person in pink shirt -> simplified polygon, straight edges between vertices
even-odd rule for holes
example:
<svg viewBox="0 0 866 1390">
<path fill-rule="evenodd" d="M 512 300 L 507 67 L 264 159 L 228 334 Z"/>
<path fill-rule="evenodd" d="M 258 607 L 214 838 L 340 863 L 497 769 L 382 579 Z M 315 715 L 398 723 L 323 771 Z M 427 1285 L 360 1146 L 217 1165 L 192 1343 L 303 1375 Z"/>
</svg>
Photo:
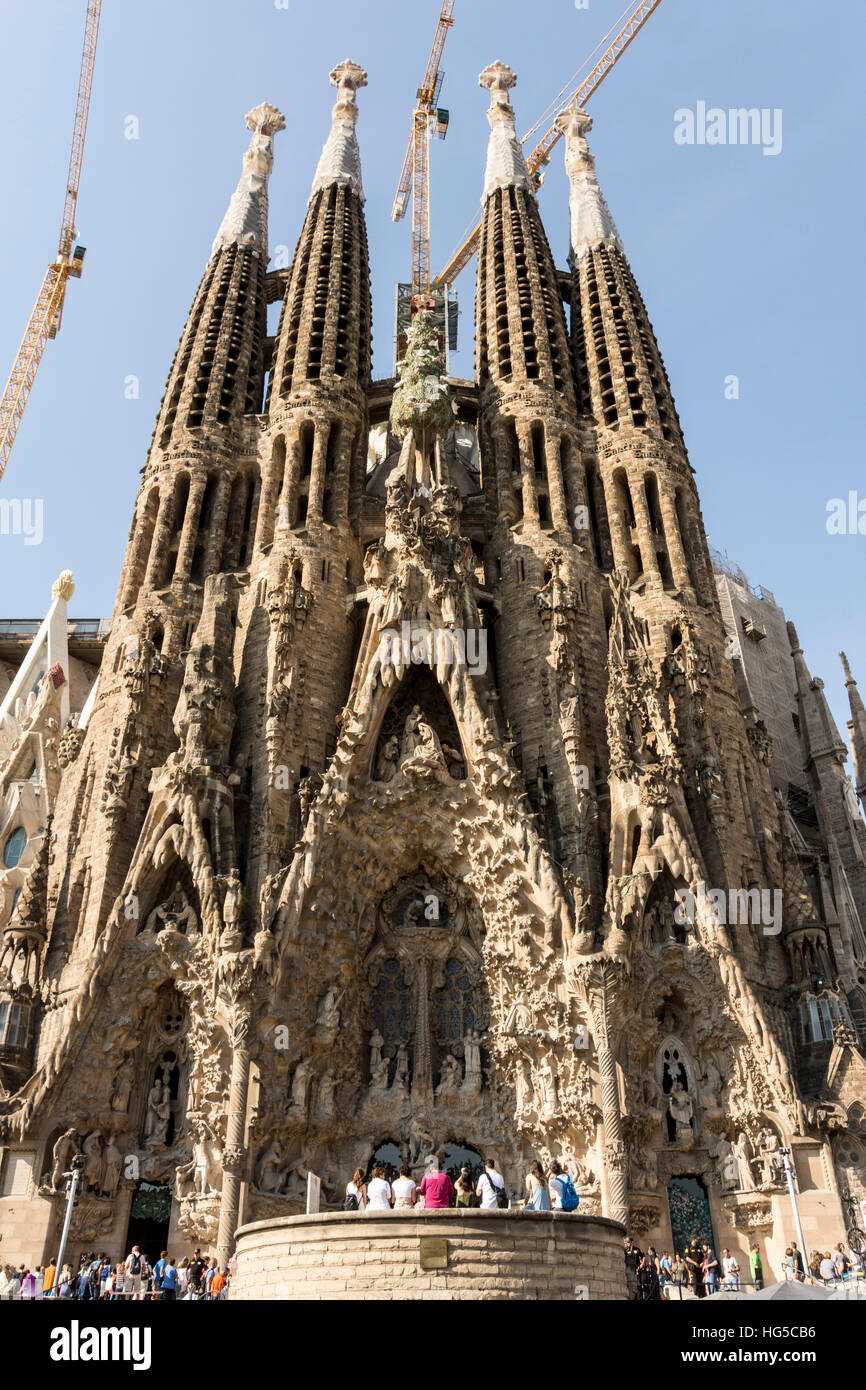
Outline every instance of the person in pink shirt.
<svg viewBox="0 0 866 1390">
<path fill-rule="evenodd" d="M 425 1209 L 436 1208 L 447 1208 L 451 1206 L 454 1190 L 453 1184 L 449 1176 L 439 1170 L 438 1159 L 434 1158 L 430 1169 L 421 1182 L 419 1191 L 424 1200 Z"/>
</svg>

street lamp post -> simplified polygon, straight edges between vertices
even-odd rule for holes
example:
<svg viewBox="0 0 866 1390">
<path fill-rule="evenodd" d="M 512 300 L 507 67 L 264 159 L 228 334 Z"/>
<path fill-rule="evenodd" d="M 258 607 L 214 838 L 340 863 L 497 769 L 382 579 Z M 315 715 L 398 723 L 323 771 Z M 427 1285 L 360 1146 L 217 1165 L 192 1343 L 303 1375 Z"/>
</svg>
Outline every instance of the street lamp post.
<svg viewBox="0 0 866 1390">
<path fill-rule="evenodd" d="M 809 1267 L 805 1241 L 799 1212 L 794 1177 L 795 1179 L 794 1169 L 790 1158 L 791 1150 L 787 1147 L 781 1147 L 778 1151 L 782 1161 L 789 1193 L 792 1205 L 794 1219 L 803 1261 L 804 1270 Z"/>
<path fill-rule="evenodd" d="M 85 1161 L 77 1154 L 71 1161 L 71 1171 L 62 1175 L 70 1180 L 67 1189 L 67 1206 L 61 1238 L 59 1253 L 57 1257 L 53 1283 L 50 1292 L 54 1296 L 57 1288 L 63 1264 L 77 1191 Z"/>
</svg>

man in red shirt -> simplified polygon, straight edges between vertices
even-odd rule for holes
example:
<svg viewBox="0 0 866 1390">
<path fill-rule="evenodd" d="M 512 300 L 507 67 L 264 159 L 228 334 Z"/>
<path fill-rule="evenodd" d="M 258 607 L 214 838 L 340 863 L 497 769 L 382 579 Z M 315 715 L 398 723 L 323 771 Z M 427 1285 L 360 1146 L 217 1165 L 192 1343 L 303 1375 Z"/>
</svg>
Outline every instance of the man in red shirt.
<svg viewBox="0 0 866 1390">
<path fill-rule="evenodd" d="M 424 1208 L 450 1208 L 454 1191 L 453 1184 L 449 1176 L 439 1170 L 438 1159 L 433 1158 L 431 1168 L 422 1180 L 419 1191 L 424 1200 Z"/>
</svg>

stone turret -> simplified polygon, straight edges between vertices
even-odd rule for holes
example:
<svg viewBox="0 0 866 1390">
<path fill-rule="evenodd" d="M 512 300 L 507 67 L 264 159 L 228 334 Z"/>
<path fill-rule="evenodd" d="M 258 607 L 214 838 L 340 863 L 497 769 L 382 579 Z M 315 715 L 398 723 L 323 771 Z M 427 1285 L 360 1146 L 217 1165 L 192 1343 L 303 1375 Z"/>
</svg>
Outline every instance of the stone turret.
<svg viewBox="0 0 866 1390">
<path fill-rule="evenodd" d="M 851 713 L 851 719 L 847 725 L 850 737 L 855 786 L 857 794 L 866 810 L 866 707 L 857 687 L 857 683 L 853 676 L 846 656 L 844 652 L 839 655 L 843 666 Z"/>
<path fill-rule="evenodd" d="M 240 462 L 238 454 L 251 453 L 246 435 L 250 418 L 261 410 L 264 379 L 264 341 L 266 332 L 267 186 L 273 163 L 273 136 L 286 125 L 281 113 L 265 102 L 248 113 L 245 121 L 252 134 L 238 185 L 212 246 L 210 258 L 183 330 L 160 409 L 131 532 L 120 598 L 122 610 L 131 611 L 138 599 L 178 581 L 201 585 L 207 574 L 236 568 L 248 560 L 259 492 L 251 460 Z"/>
<path fill-rule="evenodd" d="M 627 570 L 632 584 L 638 580 L 712 605 L 714 588 L 698 500 L 668 379 L 655 335 L 612 217 L 597 180 L 594 159 L 585 140 L 593 121 L 577 106 L 559 117 L 557 123 L 565 138 L 565 161 L 570 184 L 572 299 L 572 345 L 576 391 L 581 411 L 595 420 L 606 510 L 604 533 L 609 528 L 612 564 Z M 605 533 L 598 547 L 603 550 L 608 542 Z"/>
<path fill-rule="evenodd" d="M 314 178 L 305 223 L 299 240 L 281 314 L 267 408 L 270 427 L 266 442 L 271 454 L 264 466 L 264 503 L 259 542 L 266 545 L 272 531 L 271 515 L 275 512 L 277 528 L 301 529 L 325 524 L 346 526 L 351 494 L 358 500 L 364 477 L 366 391 L 370 377 L 371 319 L 368 254 L 360 158 L 355 130 L 358 114 L 356 91 L 367 85 L 367 74 L 348 59 L 331 72 L 331 82 L 339 89 L 331 126 Z"/>
</svg>

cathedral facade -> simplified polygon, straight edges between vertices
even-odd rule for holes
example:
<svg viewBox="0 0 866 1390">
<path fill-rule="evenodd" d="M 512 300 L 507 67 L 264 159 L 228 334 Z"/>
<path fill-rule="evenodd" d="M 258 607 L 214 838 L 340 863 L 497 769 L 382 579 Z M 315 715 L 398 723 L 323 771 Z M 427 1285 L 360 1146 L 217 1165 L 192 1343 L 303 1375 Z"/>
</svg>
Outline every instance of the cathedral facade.
<svg viewBox="0 0 866 1390">
<path fill-rule="evenodd" d="M 756 1238 L 771 1266 L 795 1233 L 780 1149 L 791 1151 L 806 1242 L 824 1247 L 856 1223 L 866 1106 L 866 823 L 866 714 L 849 671 L 856 787 L 844 776 L 845 746 L 791 631 L 807 798 L 792 806 L 771 776 L 773 744 L 759 708 L 741 698 L 689 459 L 656 337 L 595 172 L 582 109 L 561 116 L 571 194 L 570 270 L 556 269 L 515 128 L 512 71 L 496 62 L 483 72 L 490 128 L 477 282 L 475 383 L 448 378 L 431 310 L 417 303 L 398 379 L 372 382 L 369 271 L 357 122 L 364 70 L 347 60 L 330 75 L 338 96 L 291 269 L 268 272 L 267 186 L 282 115 L 266 103 L 248 114 L 252 142 L 180 339 L 152 437 L 99 676 L 82 709 L 70 709 L 63 662 L 54 660 L 2 736 L 4 795 L 38 746 L 47 793 L 28 821 L 26 873 L 5 904 L 0 965 L 0 1219 L 4 1257 L 37 1261 L 56 1252 L 70 1159 L 84 1157 L 84 1192 L 73 1214 L 70 1248 L 125 1254 L 132 1238 L 206 1248 L 226 1261 L 239 1224 L 302 1211 L 310 1172 L 334 1206 L 354 1169 L 396 1152 L 421 1171 L 430 1153 L 494 1156 L 516 1196 L 531 1158 L 560 1159 L 574 1176 L 584 1212 L 612 1217 L 661 1249 L 700 1234 L 742 1252 Z M 267 305 L 282 302 L 277 335 L 267 336 Z"/>
</svg>

